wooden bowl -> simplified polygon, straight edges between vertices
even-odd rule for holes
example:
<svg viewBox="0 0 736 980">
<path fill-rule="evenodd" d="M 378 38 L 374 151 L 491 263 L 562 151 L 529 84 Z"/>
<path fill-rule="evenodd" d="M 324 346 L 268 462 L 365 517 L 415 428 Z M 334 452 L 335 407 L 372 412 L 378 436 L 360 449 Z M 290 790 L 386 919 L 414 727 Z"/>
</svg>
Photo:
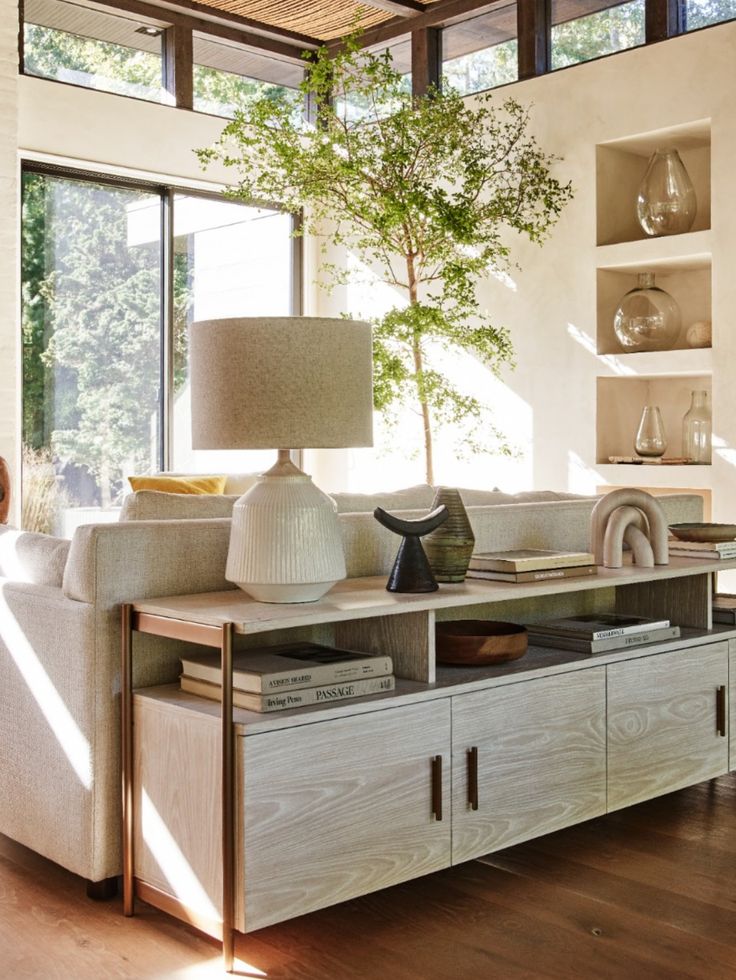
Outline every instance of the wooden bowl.
<svg viewBox="0 0 736 980">
<path fill-rule="evenodd" d="M 528 636 L 526 628 L 517 624 L 505 622 L 477 620 L 460 620 L 437 623 L 435 628 L 436 642 L 436 659 L 443 664 L 472 665 L 499 664 L 519 658 L 525 654 L 528 644 Z"/>
<path fill-rule="evenodd" d="M 736 540 L 736 525 L 732 524 L 706 523 L 682 523 L 670 525 L 669 529 L 674 536 L 681 540 L 691 542 L 711 542 L 715 543 Z"/>
</svg>

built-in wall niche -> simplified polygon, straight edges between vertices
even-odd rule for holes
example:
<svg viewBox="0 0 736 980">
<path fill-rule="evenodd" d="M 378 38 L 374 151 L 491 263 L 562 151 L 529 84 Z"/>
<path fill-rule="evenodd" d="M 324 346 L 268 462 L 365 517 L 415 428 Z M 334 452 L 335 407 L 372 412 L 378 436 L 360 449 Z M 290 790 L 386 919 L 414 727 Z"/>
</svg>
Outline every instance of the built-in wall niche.
<svg viewBox="0 0 736 980">
<path fill-rule="evenodd" d="M 697 202 L 697 213 L 691 232 L 710 228 L 711 219 L 710 190 L 711 157 L 710 148 L 710 120 L 701 120 L 690 124 L 654 131 L 629 138 L 598 145 L 596 151 L 597 193 L 597 245 L 649 239 L 639 223 L 636 208 L 637 194 L 649 160 L 655 150 L 673 148 L 677 150 L 694 186 Z"/>
<path fill-rule="evenodd" d="M 686 339 L 687 329 L 697 321 L 711 321 L 711 267 L 709 257 L 703 255 L 660 262 L 637 263 L 613 268 L 597 269 L 597 350 L 599 354 L 627 354 L 636 353 L 622 346 L 614 332 L 614 318 L 616 310 L 627 292 L 637 287 L 639 274 L 652 273 L 655 277 L 655 285 L 668 293 L 677 301 L 681 314 L 681 329 L 678 337 L 669 349 L 676 350 L 692 350 Z"/>
<path fill-rule="evenodd" d="M 693 390 L 712 390 L 711 374 L 645 377 L 598 377 L 597 382 L 597 424 L 596 459 L 599 464 L 610 463 L 610 457 L 635 456 L 634 442 L 644 406 L 658 405 L 662 416 L 667 441 L 666 458 L 682 456 L 682 419 L 689 409 Z"/>
</svg>

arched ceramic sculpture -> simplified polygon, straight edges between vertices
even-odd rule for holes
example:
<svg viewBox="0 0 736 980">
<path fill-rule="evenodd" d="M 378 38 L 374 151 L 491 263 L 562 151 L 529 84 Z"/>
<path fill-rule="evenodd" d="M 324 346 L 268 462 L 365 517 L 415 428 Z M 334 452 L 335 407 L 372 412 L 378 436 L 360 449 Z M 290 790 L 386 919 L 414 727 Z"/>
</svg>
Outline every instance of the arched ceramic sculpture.
<svg viewBox="0 0 736 980">
<path fill-rule="evenodd" d="M 632 551 L 634 562 L 643 567 L 654 567 L 654 552 L 647 536 L 648 525 L 642 511 L 629 505 L 621 505 L 613 511 L 606 526 L 603 545 L 603 565 L 610 568 L 623 567 L 623 544 L 628 544 Z"/>
<path fill-rule="evenodd" d="M 622 488 L 604 495 L 595 506 L 591 515 L 591 546 L 597 564 L 607 567 L 621 567 L 624 541 L 632 547 L 635 561 L 645 567 L 668 564 L 668 531 L 666 518 L 659 502 L 651 495 L 641 490 L 630 488 Z M 630 514 L 632 510 L 640 512 L 639 516 Z M 615 514 L 620 508 L 625 512 L 621 515 Z"/>
</svg>

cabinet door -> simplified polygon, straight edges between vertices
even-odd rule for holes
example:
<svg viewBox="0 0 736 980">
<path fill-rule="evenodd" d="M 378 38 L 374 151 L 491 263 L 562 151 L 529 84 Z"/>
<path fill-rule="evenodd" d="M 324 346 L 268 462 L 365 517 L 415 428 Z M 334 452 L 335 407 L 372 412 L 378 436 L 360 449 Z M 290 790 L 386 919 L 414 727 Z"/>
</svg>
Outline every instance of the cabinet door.
<svg viewBox="0 0 736 980">
<path fill-rule="evenodd" d="M 244 824 L 241 829 L 244 890 L 239 929 L 249 931 L 446 867 L 450 864 L 450 700 L 443 699 L 246 737 L 243 741 L 242 782 Z M 446 807 L 440 821 L 432 810 L 442 797 Z M 442 756 L 441 774 L 432 760 Z"/>
<path fill-rule="evenodd" d="M 726 642 L 619 663 L 608 667 L 608 810 L 630 805 L 724 773 L 729 768 L 725 718 L 719 732 L 719 696 L 723 700 L 728 683 L 728 659 Z"/>
<path fill-rule="evenodd" d="M 453 863 L 457 863 L 605 813 L 605 667 L 598 667 L 453 697 Z M 474 769 L 477 765 L 477 810 L 474 801 Z"/>
</svg>

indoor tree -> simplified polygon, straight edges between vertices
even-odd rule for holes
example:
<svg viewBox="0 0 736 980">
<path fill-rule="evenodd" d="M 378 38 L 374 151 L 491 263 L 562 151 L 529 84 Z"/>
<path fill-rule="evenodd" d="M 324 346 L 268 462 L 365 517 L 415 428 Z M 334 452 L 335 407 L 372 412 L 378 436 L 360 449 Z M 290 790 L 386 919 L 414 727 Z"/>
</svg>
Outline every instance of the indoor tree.
<svg viewBox="0 0 736 980">
<path fill-rule="evenodd" d="M 258 97 L 244 104 L 214 147 L 198 151 L 204 164 L 217 160 L 235 170 L 237 178 L 228 193 L 237 199 L 273 201 L 305 215 L 303 230 L 322 236 L 323 246 L 346 246 L 385 281 L 402 292 L 404 299 L 374 323 L 375 393 L 377 407 L 386 410 L 409 404 L 421 415 L 427 483 L 433 483 L 433 430 L 442 422 L 485 422 L 483 405 L 451 384 L 430 356 L 430 346 L 470 351 L 496 372 L 513 354 L 508 330 L 492 323 L 480 308 L 476 290 L 482 277 L 509 264 L 514 232 L 540 244 L 571 196 L 570 185 L 559 182 L 550 171 L 555 158 L 543 151 L 529 130 L 529 112 L 509 98 L 498 108 L 488 92 L 467 103 L 454 90 L 431 89 L 425 97 L 413 99 L 405 78 L 393 68 L 388 51 L 380 56 L 360 49 L 359 38 L 353 35 L 335 56 L 322 49 L 314 55 L 301 90 L 313 109 L 312 125 L 299 124 L 288 101 Z M 346 268 L 325 264 L 332 284 L 348 281 Z M 485 448 L 470 431 L 472 448 Z"/>
</svg>

